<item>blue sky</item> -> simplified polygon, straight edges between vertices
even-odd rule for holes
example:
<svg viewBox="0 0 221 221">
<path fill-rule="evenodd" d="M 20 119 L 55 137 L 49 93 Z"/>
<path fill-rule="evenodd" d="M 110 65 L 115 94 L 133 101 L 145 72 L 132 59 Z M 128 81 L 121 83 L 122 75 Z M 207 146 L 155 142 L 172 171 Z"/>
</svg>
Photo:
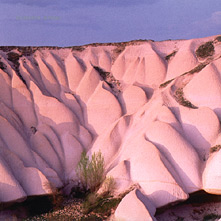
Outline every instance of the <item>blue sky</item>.
<svg viewBox="0 0 221 221">
<path fill-rule="evenodd" d="M 97 42 L 116 42 L 140 39 L 164 40 L 169 39 L 184 39 L 197 38 L 221 34 L 221 7 L 220 0 L 118 0 L 0 0 L 0 25 L 1 29 L 0 36 L 0 45 L 27 45 L 36 46 L 45 45 L 66 46 L 79 45 Z"/>
</svg>

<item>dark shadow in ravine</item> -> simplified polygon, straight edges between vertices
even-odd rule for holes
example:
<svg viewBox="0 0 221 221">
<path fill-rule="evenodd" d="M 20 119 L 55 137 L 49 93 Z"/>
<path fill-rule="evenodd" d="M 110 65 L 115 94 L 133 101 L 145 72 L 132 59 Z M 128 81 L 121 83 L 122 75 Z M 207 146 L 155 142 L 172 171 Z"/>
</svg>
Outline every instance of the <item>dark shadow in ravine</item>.
<svg viewBox="0 0 221 221">
<path fill-rule="evenodd" d="M 181 201 L 177 201 L 167 205 L 157 208 L 155 216 L 162 214 L 168 210 L 171 209 L 178 209 L 183 206 L 186 205 L 190 205 L 190 204 L 194 206 L 198 207 L 201 205 L 208 203 L 220 203 L 221 201 L 221 197 L 220 195 L 210 194 L 206 192 L 204 190 L 200 190 L 196 192 L 190 194 L 188 199 L 180 202 Z"/>
</svg>

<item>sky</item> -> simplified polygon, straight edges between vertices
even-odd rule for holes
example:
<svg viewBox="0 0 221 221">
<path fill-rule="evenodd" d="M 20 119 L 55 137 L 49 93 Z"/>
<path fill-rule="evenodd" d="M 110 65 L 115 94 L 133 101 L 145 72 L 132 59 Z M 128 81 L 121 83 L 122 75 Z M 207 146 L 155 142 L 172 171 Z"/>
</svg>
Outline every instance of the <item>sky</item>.
<svg viewBox="0 0 221 221">
<path fill-rule="evenodd" d="M 184 39 L 199 38 L 221 34 L 221 5 L 220 0 L 122 0 L 0 0 L 0 45 L 35 46 L 70 46 L 87 44 L 92 43 L 119 42 L 140 39 L 151 39 L 157 41 L 172 39 Z"/>
</svg>

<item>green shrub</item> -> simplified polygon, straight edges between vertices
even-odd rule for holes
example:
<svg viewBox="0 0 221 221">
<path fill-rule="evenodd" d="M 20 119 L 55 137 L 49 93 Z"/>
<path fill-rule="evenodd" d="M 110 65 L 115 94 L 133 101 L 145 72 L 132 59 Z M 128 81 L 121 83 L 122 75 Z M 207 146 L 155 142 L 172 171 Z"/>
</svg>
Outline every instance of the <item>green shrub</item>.
<svg viewBox="0 0 221 221">
<path fill-rule="evenodd" d="M 105 178 L 104 158 L 103 157 L 100 151 L 97 153 L 93 153 L 91 160 L 90 160 L 85 151 L 83 151 L 81 157 L 81 158 L 77 166 L 76 171 L 78 177 L 82 186 L 83 190 L 86 191 L 94 192 L 98 190 Z"/>
<path fill-rule="evenodd" d="M 106 178 L 103 183 L 102 188 L 102 195 L 111 195 L 114 191 L 116 187 L 116 182 L 114 178 L 110 176 Z"/>
<path fill-rule="evenodd" d="M 87 214 L 93 211 L 94 212 L 100 214 L 102 214 L 102 216 L 110 216 L 111 214 L 111 210 L 114 209 L 115 209 L 122 199 L 123 198 L 114 198 L 110 196 L 106 195 L 105 196 L 98 194 L 94 193 L 90 193 L 92 194 L 89 194 L 83 204 L 83 211 L 86 215 Z"/>
<path fill-rule="evenodd" d="M 210 41 L 208 42 L 207 42 L 204 44 L 200 46 L 199 47 L 196 51 L 196 53 L 197 57 L 201 58 L 205 58 L 209 56 L 212 56 L 213 55 L 215 51 L 214 48 L 213 43 L 214 42 Z"/>
<path fill-rule="evenodd" d="M 80 189 L 78 186 L 77 189 L 83 191 L 85 198 L 82 207 L 84 214 L 88 214 L 92 212 L 92 211 L 99 214 L 103 217 L 106 218 L 111 215 L 111 211 L 118 205 L 122 198 L 118 197 L 119 198 L 113 198 L 112 194 L 116 187 L 116 183 L 113 177 L 109 177 L 105 178 L 104 159 L 100 151 L 92 155 L 90 160 L 85 151 L 83 151 L 79 162 L 76 169 L 76 172 L 80 182 Z M 101 186 L 102 184 L 101 193 L 96 193 Z"/>
<path fill-rule="evenodd" d="M 213 153 L 219 151 L 221 149 L 221 145 L 216 145 L 210 148 L 210 153 Z"/>
</svg>

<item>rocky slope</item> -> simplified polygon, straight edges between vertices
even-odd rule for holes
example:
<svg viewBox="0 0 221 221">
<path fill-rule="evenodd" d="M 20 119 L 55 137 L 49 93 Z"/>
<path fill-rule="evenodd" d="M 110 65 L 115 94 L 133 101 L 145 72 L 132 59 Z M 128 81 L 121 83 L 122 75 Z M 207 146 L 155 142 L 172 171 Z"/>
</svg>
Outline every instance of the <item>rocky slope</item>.
<svg viewBox="0 0 221 221">
<path fill-rule="evenodd" d="M 220 131 L 221 105 L 221 35 L 206 38 L 189 40 L 179 40 L 158 42 L 150 41 L 134 41 L 122 43 L 84 45 L 86 46 L 64 48 L 54 47 L 0 47 L 0 202 L 23 201 L 27 196 L 40 195 L 50 193 L 47 183 L 60 187 L 76 179 L 75 169 L 82 151 L 86 150 L 89 154 L 101 150 L 105 158 L 107 174 L 113 176 L 116 180 L 118 193 L 126 190 L 135 183 L 138 188 L 131 192 L 122 200 L 115 213 L 116 219 L 147 220 L 154 220 L 156 208 L 187 199 L 190 193 L 202 190 L 214 194 L 221 194 L 221 135 Z"/>
</svg>

